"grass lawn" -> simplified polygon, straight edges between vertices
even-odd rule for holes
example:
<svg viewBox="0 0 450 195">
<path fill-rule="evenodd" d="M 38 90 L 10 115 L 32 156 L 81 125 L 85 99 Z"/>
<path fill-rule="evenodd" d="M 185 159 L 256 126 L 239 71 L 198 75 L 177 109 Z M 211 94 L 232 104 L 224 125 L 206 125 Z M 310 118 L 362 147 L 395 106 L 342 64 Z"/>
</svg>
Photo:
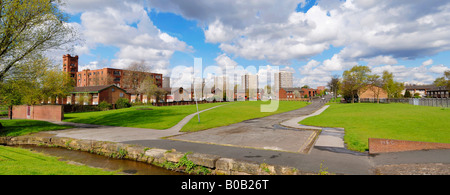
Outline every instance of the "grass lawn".
<svg viewBox="0 0 450 195">
<path fill-rule="evenodd" d="M 301 124 L 307 125 L 327 127 L 340 127 L 345 128 L 345 135 L 344 140 L 350 150 L 363 151 L 368 150 L 368 138 L 379 138 L 416 141 L 446 143 L 450 143 L 450 109 L 445 109 L 436 107 L 416 106 L 406 104 L 392 103 L 390 104 L 356 103 L 354 104 L 331 104 L 329 108 L 320 115 L 308 118 L 302 121 Z"/>
<path fill-rule="evenodd" d="M 0 122 L 3 126 L 4 128 L 0 130 L 0 136 L 12 136 L 12 137 L 24 135 L 32 133 L 35 133 L 43 131 L 49 131 L 67 129 L 74 128 L 70 126 L 63 126 L 44 121 L 28 120 L 0 120 Z"/>
<path fill-rule="evenodd" d="M 169 106 L 163 107 L 145 106 L 141 106 L 122 109 L 96 112 L 73 113 L 65 114 L 64 117 L 64 121 L 69 122 L 115 126 L 143 128 L 158 129 L 167 129 L 175 125 L 185 117 L 197 111 L 196 105 L 187 105 L 183 106 Z M 199 110 L 205 109 L 227 103 L 211 103 L 209 104 L 199 104 Z"/>
<path fill-rule="evenodd" d="M 84 166 L 72 165 L 62 161 L 59 161 L 57 157 L 53 157 L 38 153 L 31 152 L 30 150 L 25 149 L 0 146 L 0 175 L 111 175 L 116 173 L 114 172 L 106 171 L 101 169 Z"/>
<path fill-rule="evenodd" d="M 296 110 L 309 104 L 305 102 L 289 101 L 279 101 L 279 109 L 275 112 L 260 112 L 260 106 L 264 104 L 269 104 L 268 102 L 256 101 L 246 101 L 244 102 L 236 102 L 211 110 L 204 112 L 200 115 L 201 120 L 200 124 L 197 117 L 195 117 L 182 128 L 181 132 L 193 132 L 232 124 L 241 122 L 246 120 L 268 116 L 289 111 Z"/>
</svg>

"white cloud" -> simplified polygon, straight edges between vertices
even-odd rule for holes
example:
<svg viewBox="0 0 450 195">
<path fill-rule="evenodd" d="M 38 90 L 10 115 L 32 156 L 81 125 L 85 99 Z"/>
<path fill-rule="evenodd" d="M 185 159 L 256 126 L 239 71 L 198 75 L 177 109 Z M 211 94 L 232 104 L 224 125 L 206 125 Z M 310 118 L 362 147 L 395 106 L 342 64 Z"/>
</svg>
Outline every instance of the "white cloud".
<svg viewBox="0 0 450 195">
<path fill-rule="evenodd" d="M 391 56 L 379 56 L 375 57 L 366 59 L 362 59 L 367 62 L 369 63 L 366 65 L 370 66 L 385 65 L 387 64 L 391 65 L 399 63 L 398 62 L 396 59 Z"/>
<path fill-rule="evenodd" d="M 222 67 L 221 68 L 231 67 L 235 67 L 239 64 L 233 60 L 229 57 L 228 58 L 227 54 L 223 54 L 219 55 L 216 59 L 215 57 L 215 60 L 218 66 Z"/>
<path fill-rule="evenodd" d="M 67 0 L 67 5 L 62 9 L 71 14 L 80 13 L 81 23 L 78 28 L 85 40 L 85 44 L 81 44 L 74 49 L 77 55 L 89 54 L 90 50 L 94 49 L 99 45 L 116 47 L 120 49 L 116 55 L 117 59 L 112 60 L 110 66 L 118 68 L 125 68 L 133 62 L 145 62 L 151 72 L 168 72 L 167 68 L 174 51 L 190 52 L 193 48 L 182 41 L 163 32 L 156 27 L 148 16 L 145 1 L 137 0 L 126 1 L 112 0 L 81 1 L 77 0 Z"/>
<path fill-rule="evenodd" d="M 428 60 L 423 62 L 422 65 L 423 66 L 428 66 L 433 64 L 433 60 L 431 59 Z"/>
<path fill-rule="evenodd" d="M 441 74 L 438 76 L 444 75 L 444 72 L 450 70 L 450 68 L 443 65 L 444 64 L 439 64 L 441 65 L 438 65 L 430 67 L 429 71 L 432 73 Z"/>
<path fill-rule="evenodd" d="M 396 58 L 411 59 L 432 55 L 442 51 L 450 50 L 450 6 L 450 2 L 439 0 L 422 1 L 414 0 L 400 0 L 396 1 L 384 0 L 378 1 L 357 0 L 337 1 L 323 0 L 319 2 L 305 13 L 298 13 L 294 10 L 301 1 L 240 0 L 236 1 L 220 0 L 215 1 L 201 0 L 196 1 L 170 0 L 152 0 L 149 5 L 161 11 L 167 11 L 179 14 L 189 19 L 198 20 L 204 27 L 206 42 L 220 43 L 220 48 L 225 52 L 248 59 L 257 60 L 267 60 L 276 65 L 288 64 L 293 60 L 306 60 L 328 49 L 331 45 L 344 48 L 338 55 L 343 61 L 353 61 L 368 60 L 370 65 L 396 64 Z"/>
</svg>

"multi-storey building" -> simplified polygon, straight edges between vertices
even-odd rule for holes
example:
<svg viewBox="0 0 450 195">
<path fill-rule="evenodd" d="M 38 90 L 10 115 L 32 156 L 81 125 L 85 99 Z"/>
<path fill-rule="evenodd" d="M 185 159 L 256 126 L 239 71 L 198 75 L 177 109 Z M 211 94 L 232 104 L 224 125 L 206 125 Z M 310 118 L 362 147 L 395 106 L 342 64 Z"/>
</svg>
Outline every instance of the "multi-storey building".
<svg viewBox="0 0 450 195">
<path fill-rule="evenodd" d="M 274 82 L 275 86 L 278 86 L 279 89 L 284 88 L 292 88 L 293 86 L 293 73 L 291 72 L 285 71 L 281 71 L 277 73 L 275 73 L 274 77 L 275 81 Z"/>
<path fill-rule="evenodd" d="M 154 79 L 155 83 L 158 87 L 162 88 L 163 76 L 162 74 L 143 72 L 110 68 L 106 68 L 94 70 L 86 70 L 78 71 L 78 56 L 73 57 L 68 54 L 63 56 L 63 71 L 68 72 L 72 78 L 76 81 L 76 87 L 99 86 L 111 85 L 115 85 L 121 88 L 128 89 L 134 89 L 138 88 L 139 83 L 148 76 Z"/>
</svg>

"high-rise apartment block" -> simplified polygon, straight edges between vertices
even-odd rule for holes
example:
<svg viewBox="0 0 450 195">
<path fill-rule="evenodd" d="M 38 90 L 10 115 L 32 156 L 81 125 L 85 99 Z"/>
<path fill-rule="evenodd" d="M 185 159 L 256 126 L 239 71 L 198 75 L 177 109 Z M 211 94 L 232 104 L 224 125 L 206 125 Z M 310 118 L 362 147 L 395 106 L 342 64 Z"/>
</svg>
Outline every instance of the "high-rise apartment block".
<svg viewBox="0 0 450 195">
<path fill-rule="evenodd" d="M 292 88 L 293 86 L 293 73 L 291 72 L 285 71 L 281 71 L 277 73 L 276 72 L 274 76 L 275 82 L 274 80 L 274 85 L 279 87 L 279 89 L 284 88 Z"/>
</svg>

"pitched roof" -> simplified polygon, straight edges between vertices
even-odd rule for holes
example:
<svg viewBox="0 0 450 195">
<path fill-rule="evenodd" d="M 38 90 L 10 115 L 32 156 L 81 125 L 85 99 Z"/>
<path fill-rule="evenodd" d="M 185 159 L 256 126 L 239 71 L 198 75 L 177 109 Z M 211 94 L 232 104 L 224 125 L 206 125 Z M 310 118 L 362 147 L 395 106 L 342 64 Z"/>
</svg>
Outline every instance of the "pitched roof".
<svg viewBox="0 0 450 195">
<path fill-rule="evenodd" d="M 421 89 L 423 89 L 427 90 L 432 89 L 436 87 L 435 85 L 405 85 L 405 90 Z"/>
<path fill-rule="evenodd" d="M 114 87 L 119 89 L 120 90 L 125 91 L 123 92 L 128 93 L 127 91 L 118 87 L 114 85 L 106 85 L 102 86 L 92 86 L 78 87 L 74 87 L 74 91 L 73 89 L 72 93 L 98 93 L 111 87 Z"/>
</svg>

